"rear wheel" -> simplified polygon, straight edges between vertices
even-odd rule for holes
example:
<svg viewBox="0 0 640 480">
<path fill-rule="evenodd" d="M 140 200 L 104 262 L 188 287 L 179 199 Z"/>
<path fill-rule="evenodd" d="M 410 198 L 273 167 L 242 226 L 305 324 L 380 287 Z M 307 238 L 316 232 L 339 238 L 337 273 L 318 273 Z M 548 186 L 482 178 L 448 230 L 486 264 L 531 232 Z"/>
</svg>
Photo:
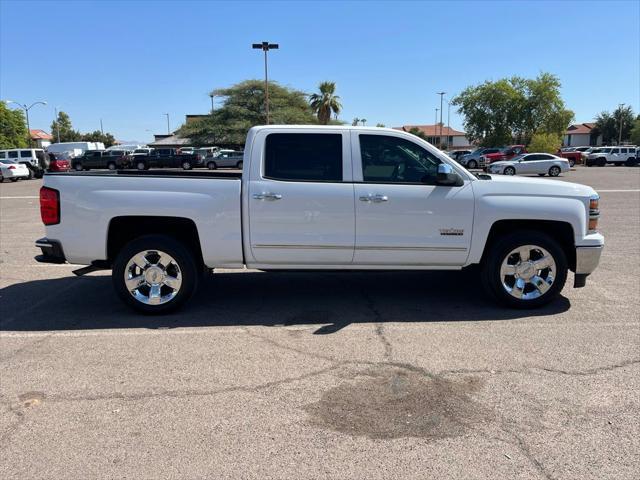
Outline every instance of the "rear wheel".
<svg viewBox="0 0 640 480">
<path fill-rule="evenodd" d="M 504 174 L 507 175 L 515 175 L 516 171 L 514 167 L 506 167 L 504 170 Z"/>
<path fill-rule="evenodd" d="M 630 157 L 625 163 L 626 166 L 634 166 L 638 163 L 637 162 L 636 158 L 632 157 Z"/>
<path fill-rule="evenodd" d="M 207 168 L 210 170 L 215 170 L 217 167 L 216 163 L 212 161 L 211 161 L 207 163 Z"/>
<path fill-rule="evenodd" d="M 237 161 L 236 168 L 238 169 L 242 169 L 243 167 L 243 161 L 239 161 L 238 163 Z"/>
<path fill-rule="evenodd" d="M 170 237 L 159 235 L 148 235 L 134 240 L 125 246 L 116 258 L 112 273 L 112 279 L 115 290 L 126 304 L 137 311 L 147 314 L 160 314 L 175 310 L 191 298 L 197 287 L 199 272 L 192 253 L 181 243 Z"/>
<path fill-rule="evenodd" d="M 467 168 L 470 169 L 476 169 L 478 164 L 477 163 L 475 160 L 469 160 L 467 164 Z"/>
<path fill-rule="evenodd" d="M 11 178 L 12 183 L 13 182 L 17 182 L 18 180 L 18 178 Z"/>
<path fill-rule="evenodd" d="M 76 171 L 82 171 L 83 169 L 83 167 L 81 163 L 79 162 L 75 164 L 75 167 L 74 167 Z"/>
<path fill-rule="evenodd" d="M 566 281 L 568 266 L 565 254 L 559 244 L 546 234 L 535 231 L 519 231 L 506 236 L 493 245 L 483 261 L 481 273 L 483 284 L 489 293 L 502 303 L 515 308 L 536 308 L 548 303 L 558 296 Z"/>
<path fill-rule="evenodd" d="M 137 170 L 146 170 L 146 166 L 145 162 L 139 161 L 136 165 Z"/>
<path fill-rule="evenodd" d="M 191 170 L 192 168 L 192 166 L 190 162 L 188 161 L 184 161 L 182 164 L 182 168 L 185 170 Z"/>
<path fill-rule="evenodd" d="M 572 169 L 574 167 L 576 163 L 575 159 L 571 158 L 570 160 L 569 158 L 569 164 Z"/>
<path fill-rule="evenodd" d="M 602 167 L 606 166 L 606 162 L 607 163 L 605 158 L 599 158 L 597 161 L 597 165 L 600 167 Z"/>
<path fill-rule="evenodd" d="M 110 162 L 107 166 L 109 170 L 116 170 L 116 164 L 114 162 Z"/>
<path fill-rule="evenodd" d="M 560 167 L 556 166 L 551 166 L 548 172 L 549 176 L 553 177 L 557 177 L 560 173 L 561 171 Z"/>
</svg>

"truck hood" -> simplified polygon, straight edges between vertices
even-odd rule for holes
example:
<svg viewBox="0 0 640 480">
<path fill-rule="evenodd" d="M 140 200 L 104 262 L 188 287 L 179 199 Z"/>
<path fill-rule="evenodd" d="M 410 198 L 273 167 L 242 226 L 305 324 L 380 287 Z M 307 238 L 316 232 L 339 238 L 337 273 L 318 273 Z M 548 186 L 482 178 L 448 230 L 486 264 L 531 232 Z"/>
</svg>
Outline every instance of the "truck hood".
<svg viewBox="0 0 640 480">
<path fill-rule="evenodd" d="M 479 180 L 475 182 L 474 189 L 476 185 L 488 194 L 508 195 L 555 196 L 587 198 L 597 193 L 592 187 L 580 184 L 556 180 L 527 177 L 496 175 L 490 174 L 491 180 Z"/>
</svg>

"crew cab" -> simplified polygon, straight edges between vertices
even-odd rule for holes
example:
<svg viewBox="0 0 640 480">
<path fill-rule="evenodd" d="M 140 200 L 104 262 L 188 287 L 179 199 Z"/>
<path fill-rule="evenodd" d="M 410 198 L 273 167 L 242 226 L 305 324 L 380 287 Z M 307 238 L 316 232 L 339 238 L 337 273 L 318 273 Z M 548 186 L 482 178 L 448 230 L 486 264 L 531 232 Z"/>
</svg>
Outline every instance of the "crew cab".
<svg viewBox="0 0 640 480">
<path fill-rule="evenodd" d="M 47 173 L 40 194 L 41 217 L 46 227 L 46 237 L 35 242 L 42 252 L 37 261 L 89 265 L 75 272 L 81 274 L 97 269 L 112 269 L 113 284 L 123 302 L 144 313 L 160 313 L 177 308 L 193 295 L 202 273 L 217 268 L 249 268 L 265 270 L 456 270 L 480 264 L 481 283 L 491 295 L 508 306 L 520 308 L 538 307 L 554 299 L 564 286 L 569 270 L 575 271 L 574 287 L 582 287 L 599 262 L 605 239 L 597 232 L 599 196 L 591 187 L 552 180 L 473 174 L 422 139 L 405 132 L 385 128 L 334 126 L 286 126 L 251 127 L 246 140 L 242 173 L 209 171 L 139 171 Z"/>
<path fill-rule="evenodd" d="M 180 153 L 179 149 L 168 148 L 164 149 L 153 149 L 146 155 L 136 155 L 132 160 L 132 167 L 141 170 L 146 170 L 150 168 L 182 168 L 186 171 L 202 164 L 203 157 L 199 154 L 195 153 Z"/>
<path fill-rule="evenodd" d="M 124 168 L 127 164 L 127 159 L 130 152 L 125 150 L 87 150 L 81 156 L 77 157 L 72 160 L 72 168 L 78 171 L 96 169 L 105 169 L 114 170 Z"/>
</svg>

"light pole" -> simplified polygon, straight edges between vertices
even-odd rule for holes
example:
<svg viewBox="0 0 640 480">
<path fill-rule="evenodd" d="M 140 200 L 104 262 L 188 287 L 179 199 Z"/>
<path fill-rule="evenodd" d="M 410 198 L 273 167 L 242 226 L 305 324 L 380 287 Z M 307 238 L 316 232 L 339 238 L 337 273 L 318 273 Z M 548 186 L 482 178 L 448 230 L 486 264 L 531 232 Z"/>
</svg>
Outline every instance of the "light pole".
<svg viewBox="0 0 640 480">
<path fill-rule="evenodd" d="M 212 93 L 209 94 L 209 95 L 211 99 L 211 114 L 215 113 L 214 112 L 214 98 L 216 95 Z"/>
<path fill-rule="evenodd" d="M 450 108 L 451 104 L 450 100 L 447 100 L 448 107 L 447 122 L 447 129 L 448 127 L 447 134 L 447 150 L 448 150 L 450 146 L 449 141 L 450 135 L 451 137 L 450 124 Z"/>
<path fill-rule="evenodd" d="M 622 144 L 621 143 L 622 132 L 623 124 L 623 115 L 622 108 L 623 108 L 625 104 L 624 103 L 620 103 L 619 106 L 620 124 L 619 134 L 618 145 Z"/>
<path fill-rule="evenodd" d="M 169 113 L 166 113 L 162 115 L 165 115 L 167 118 L 167 134 L 170 135 L 170 126 Z"/>
<path fill-rule="evenodd" d="M 435 144 L 436 135 L 437 137 L 436 132 L 437 131 L 436 129 L 438 121 L 438 112 L 439 110 L 436 106 L 435 111 L 435 116 L 434 133 L 434 142 Z"/>
<path fill-rule="evenodd" d="M 261 43 L 256 43 L 252 44 L 252 49 L 258 49 L 263 50 L 264 54 L 265 83 L 265 104 L 266 122 L 267 126 L 270 123 L 269 106 L 268 74 L 267 52 L 272 49 L 279 49 L 279 44 L 271 44 L 265 41 Z"/>
<path fill-rule="evenodd" d="M 443 91 L 441 92 L 437 92 L 438 95 L 440 95 L 440 146 L 442 147 L 443 142 L 442 135 L 443 125 L 442 121 L 443 109 L 443 95 L 447 93 Z"/>
<path fill-rule="evenodd" d="M 32 140 L 30 130 L 29 114 L 29 110 L 36 105 L 40 104 L 46 107 L 47 103 L 46 101 L 39 101 L 35 102 L 29 106 L 10 100 L 6 100 L 6 104 L 13 103 L 17 105 L 24 109 L 26 118 L 27 126 L 27 131 L 28 141 L 30 148 L 32 145 Z"/>
<path fill-rule="evenodd" d="M 100 126 L 101 134 L 104 135 L 103 122 L 101 118 L 100 120 Z"/>
</svg>

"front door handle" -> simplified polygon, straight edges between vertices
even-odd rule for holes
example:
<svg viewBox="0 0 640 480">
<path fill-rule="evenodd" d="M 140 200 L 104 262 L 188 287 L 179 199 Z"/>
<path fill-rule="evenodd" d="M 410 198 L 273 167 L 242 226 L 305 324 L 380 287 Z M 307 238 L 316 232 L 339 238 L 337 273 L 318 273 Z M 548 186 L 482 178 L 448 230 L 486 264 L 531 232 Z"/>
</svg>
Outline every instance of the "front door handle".
<svg viewBox="0 0 640 480">
<path fill-rule="evenodd" d="M 281 196 L 283 195 L 270 192 L 263 192 L 259 194 L 253 194 L 253 198 L 257 200 L 267 200 L 272 201 L 279 200 L 283 197 Z"/>
</svg>

